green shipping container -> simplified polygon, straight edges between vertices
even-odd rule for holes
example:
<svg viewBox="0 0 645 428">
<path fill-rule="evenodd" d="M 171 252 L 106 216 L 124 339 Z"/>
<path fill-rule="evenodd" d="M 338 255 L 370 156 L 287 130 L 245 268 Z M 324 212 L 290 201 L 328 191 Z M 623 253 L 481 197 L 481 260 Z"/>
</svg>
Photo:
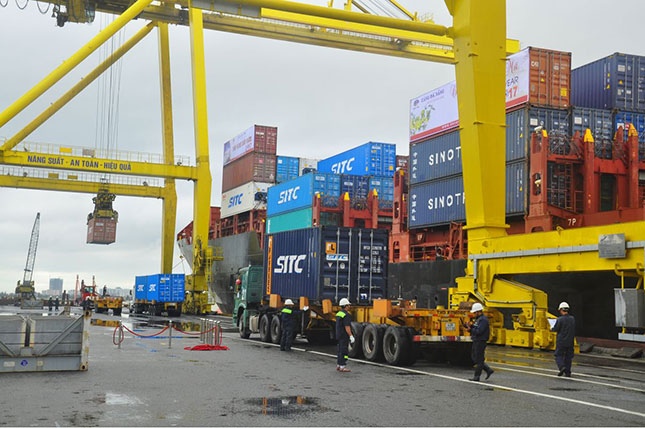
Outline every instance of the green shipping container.
<svg viewBox="0 0 645 428">
<path fill-rule="evenodd" d="M 274 233 L 292 230 L 312 227 L 312 208 L 306 208 L 300 210 L 288 212 L 267 218 L 266 225 L 266 233 Z"/>
</svg>

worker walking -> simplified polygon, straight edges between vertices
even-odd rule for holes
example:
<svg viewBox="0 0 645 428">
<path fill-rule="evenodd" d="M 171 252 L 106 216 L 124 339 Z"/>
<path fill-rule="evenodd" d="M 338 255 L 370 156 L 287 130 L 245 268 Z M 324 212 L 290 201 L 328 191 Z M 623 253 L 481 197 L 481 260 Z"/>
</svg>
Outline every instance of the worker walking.
<svg viewBox="0 0 645 428">
<path fill-rule="evenodd" d="M 555 356 L 556 363 L 559 370 L 558 376 L 571 377 L 571 367 L 574 354 L 575 326 L 575 318 L 568 313 L 570 308 L 567 302 L 561 302 L 558 308 L 560 315 L 551 330 L 557 333 Z"/>
<path fill-rule="evenodd" d="M 58 312 L 59 308 L 59 304 L 60 302 L 58 297 L 56 297 L 55 302 L 55 311 Z"/>
<path fill-rule="evenodd" d="M 291 299 L 286 299 L 284 307 L 281 312 L 281 330 L 280 351 L 291 351 L 291 348 L 294 337 L 295 327 L 295 321 L 297 317 L 302 311 L 293 309 L 294 304 Z M 308 310 L 308 306 L 303 306 L 304 311 Z"/>
<path fill-rule="evenodd" d="M 53 301 L 52 297 L 49 297 L 48 302 L 48 307 L 50 313 L 52 311 Z"/>
<path fill-rule="evenodd" d="M 485 362 L 485 351 L 490 334 L 489 320 L 483 313 L 483 306 L 479 303 L 474 303 L 470 312 L 476 315 L 473 323 L 465 328 L 471 332 L 472 344 L 472 360 L 475 365 L 475 370 L 473 378 L 469 379 L 472 381 L 480 381 L 480 377 L 483 370 L 486 372 L 486 380 L 495 372 Z"/>
<path fill-rule="evenodd" d="M 351 325 L 352 319 L 349 313 L 350 301 L 346 298 L 342 298 L 339 303 L 342 309 L 336 314 L 336 336 L 338 344 L 337 359 L 337 371 L 342 372 L 350 372 L 351 370 L 345 367 L 349 358 L 348 353 L 349 342 L 354 343 L 355 339 L 351 331 Z"/>
</svg>

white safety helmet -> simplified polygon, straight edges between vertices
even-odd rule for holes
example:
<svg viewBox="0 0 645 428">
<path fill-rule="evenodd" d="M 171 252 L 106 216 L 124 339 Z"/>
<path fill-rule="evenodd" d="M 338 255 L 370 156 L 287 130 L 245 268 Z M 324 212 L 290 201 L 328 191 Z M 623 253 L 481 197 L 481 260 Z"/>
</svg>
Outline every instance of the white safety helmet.
<svg viewBox="0 0 645 428">
<path fill-rule="evenodd" d="M 348 305 L 352 305 L 351 304 L 348 298 L 342 298 L 339 303 L 340 306 L 343 307 Z"/>
<path fill-rule="evenodd" d="M 561 302 L 558 308 L 558 310 L 563 310 L 561 309 L 569 310 L 570 307 L 569 306 L 567 302 Z"/>
<path fill-rule="evenodd" d="M 474 303 L 472 307 L 470 312 L 473 313 L 480 311 L 483 311 L 483 307 L 481 303 Z"/>
<path fill-rule="evenodd" d="M 290 299 L 286 299 L 285 301 L 285 305 L 294 305 L 293 301 Z"/>
</svg>

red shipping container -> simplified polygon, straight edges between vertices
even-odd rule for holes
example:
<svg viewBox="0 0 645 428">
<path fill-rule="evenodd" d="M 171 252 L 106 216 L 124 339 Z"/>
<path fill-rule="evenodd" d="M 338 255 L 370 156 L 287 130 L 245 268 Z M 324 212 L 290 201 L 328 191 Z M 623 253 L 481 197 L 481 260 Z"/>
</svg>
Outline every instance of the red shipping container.
<svg viewBox="0 0 645 428">
<path fill-rule="evenodd" d="M 223 167 L 222 188 L 223 192 L 234 188 L 251 181 L 267 183 L 274 183 L 276 174 L 276 154 L 269 154 L 252 152 L 228 164 Z"/>
<path fill-rule="evenodd" d="M 570 104 L 571 80 L 571 53 L 530 47 L 529 52 L 530 69 L 529 74 L 529 104 L 547 106 L 557 108 L 568 108 Z"/>
<path fill-rule="evenodd" d="M 87 238 L 86 243 L 97 244 L 110 244 L 115 242 L 117 220 L 110 218 L 98 218 L 94 217 L 88 221 Z"/>
<path fill-rule="evenodd" d="M 407 172 L 408 168 L 409 160 L 409 156 L 400 155 L 396 155 L 396 169 L 402 169 Z"/>
<path fill-rule="evenodd" d="M 258 125 L 254 125 L 230 140 L 224 144 L 224 153 L 223 164 L 226 165 L 252 152 L 259 153 L 266 153 L 275 155 L 277 148 L 277 127 L 273 127 Z"/>
</svg>

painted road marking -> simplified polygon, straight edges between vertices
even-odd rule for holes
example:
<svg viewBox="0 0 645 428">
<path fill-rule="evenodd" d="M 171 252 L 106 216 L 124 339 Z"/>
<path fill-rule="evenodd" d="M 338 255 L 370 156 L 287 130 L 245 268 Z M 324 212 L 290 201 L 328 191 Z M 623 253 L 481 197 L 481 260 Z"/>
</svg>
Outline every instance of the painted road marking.
<svg viewBox="0 0 645 428">
<path fill-rule="evenodd" d="M 477 383 L 461 378 L 418 370 L 409 368 L 393 366 L 380 363 L 361 360 L 351 359 L 352 362 L 363 364 L 370 365 L 396 370 L 419 374 L 460 382 L 467 383 L 475 386 L 492 387 L 510 392 L 514 392 L 546 398 L 578 404 L 589 407 L 592 407 L 645 418 L 645 413 L 638 412 L 601 404 L 539 392 L 520 389 L 497 384 Z M 248 342 L 257 346 L 264 346 L 268 345 L 277 347 L 280 345 L 269 343 L 261 342 L 251 339 L 245 339 L 234 337 L 230 337 L 233 339 Z M 336 358 L 336 355 L 317 351 L 313 351 L 302 348 L 291 348 L 294 350 L 329 357 Z"/>
</svg>

